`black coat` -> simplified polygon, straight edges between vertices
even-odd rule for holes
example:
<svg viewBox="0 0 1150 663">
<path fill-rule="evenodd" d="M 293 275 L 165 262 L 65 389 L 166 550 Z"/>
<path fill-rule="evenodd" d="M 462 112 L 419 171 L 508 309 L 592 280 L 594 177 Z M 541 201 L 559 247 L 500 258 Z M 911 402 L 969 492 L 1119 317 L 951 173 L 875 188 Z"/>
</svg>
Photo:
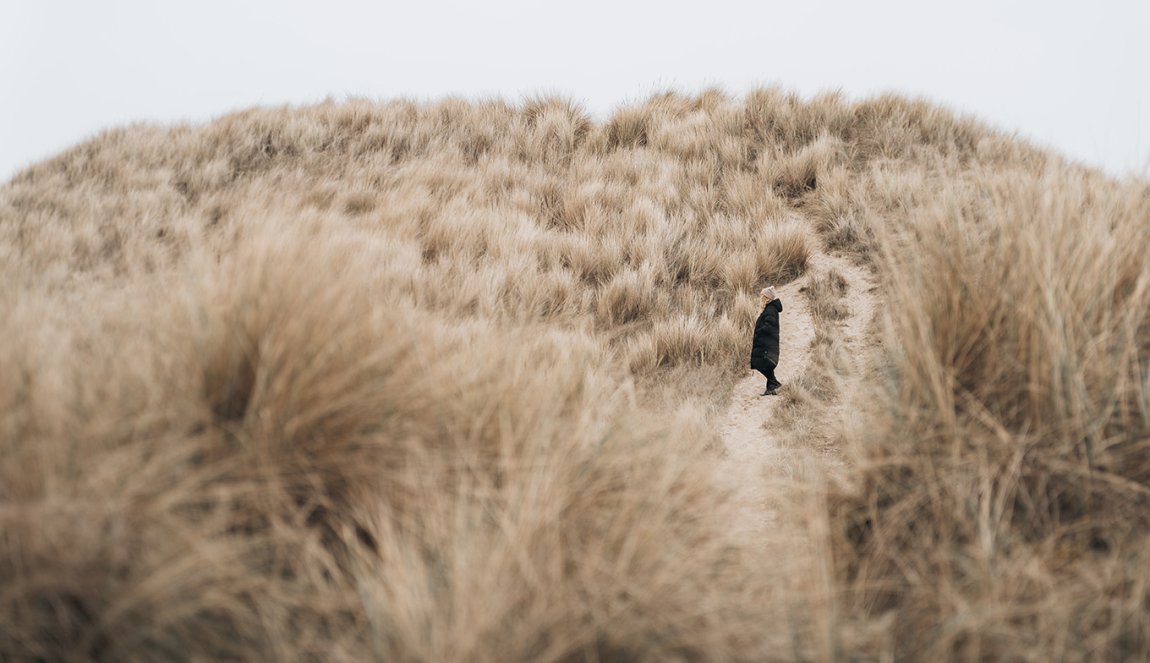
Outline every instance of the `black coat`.
<svg viewBox="0 0 1150 663">
<path fill-rule="evenodd" d="M 782 310 L 781 300 L 777 298 L 767 304 L 756 321 L 751 354 L 750 365 L 752 369 L 766 369 L 777 365 L 779 360 L 779 350 L 780 330 L 779 315 Z"/>
</svg>

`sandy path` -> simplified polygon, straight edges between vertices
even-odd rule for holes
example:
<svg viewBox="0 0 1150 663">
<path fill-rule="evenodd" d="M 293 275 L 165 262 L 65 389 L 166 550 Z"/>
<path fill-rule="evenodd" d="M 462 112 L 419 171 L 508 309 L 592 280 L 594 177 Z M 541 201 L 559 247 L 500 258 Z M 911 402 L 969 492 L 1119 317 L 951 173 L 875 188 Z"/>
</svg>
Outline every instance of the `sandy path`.
<svg viewBox="0 0 1150 663">
<path fill-rule="evenodd" d="M 845 257 L 829 254 L 821 249 L 821 240 L 811 231 L 811 246 L 818 247 L 812 254 L 806 274 L 792 283 L 776 288 L 784 307 L 780 320 L 780 362 L 775 374 L 785 388 L 779 396 L 762 396 L 766 380 L 757 372 L 751 372 L 735 385 L 731 401 L 722 421 L 720 431 L 727 453 L 723 469 L 724 476 L 732 482 L 743 507 L 743 529 L 759 530 L 774 520 L 768 494 L 771 477 L 783 477 L 794 469 L 786 467 L 786 451 L 780 442 L 789 431 L 785 427 L 772 424 L 775 408 L 785 400 L 786 385 L 803 374 L 810 362 L 815 329 L 807 296 L 802 290 L 807 284 L 834 269 L 847 280 L 847 290 L 844 300 L 851 311 L 847 319 L 830 324 L 838 325 L 839 342 L 849 365 L 844 377 L 847 381 L 860 379 L 864 371 L 866 348 L 874 341 L 867 336 L 874 313 L 874 287 L 871 275 Z M 831 407 L 828 423 L 841 422 L 846 407 L 841 395 Z M 840 385 L 840 393 L 850 393 L 849 384 Z"/>
</svg>

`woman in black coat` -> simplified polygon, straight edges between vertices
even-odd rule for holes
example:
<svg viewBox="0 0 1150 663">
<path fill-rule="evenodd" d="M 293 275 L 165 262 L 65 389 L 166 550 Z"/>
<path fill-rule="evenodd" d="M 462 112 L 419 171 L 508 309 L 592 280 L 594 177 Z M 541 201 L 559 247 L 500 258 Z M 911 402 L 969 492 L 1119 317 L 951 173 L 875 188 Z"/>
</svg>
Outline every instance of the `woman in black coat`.
<svg viewBox="0 0 1150 663">
<path fill-rule="evenodd" d="M 756 321 L 750 363 L 751 368 L 760 372 L 768 379 L 763 395 L 774 395 L 781 385 L 776 378 L 774 372 L 779 360 L 779 350 L 780 328 L 779 315 L 782 310 L 781 300 L 777 299 L 773 286 L 761 290 L 760 299 L 763 308 Z"/>
</svg>

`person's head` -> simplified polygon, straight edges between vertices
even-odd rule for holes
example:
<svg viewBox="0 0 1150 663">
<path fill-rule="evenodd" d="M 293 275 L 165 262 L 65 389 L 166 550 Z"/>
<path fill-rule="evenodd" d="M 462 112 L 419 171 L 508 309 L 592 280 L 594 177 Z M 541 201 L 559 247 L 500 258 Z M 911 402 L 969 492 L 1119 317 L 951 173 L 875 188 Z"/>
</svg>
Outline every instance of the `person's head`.
<svg viewBox="0 0 1150 663">
<path fill-rule="evenodd" d="M 769 286 L 760 290 L 760 301 L 761 307 L 765 307 L 770 302 L 777 298 L 774 286 Z"/>
</svg>

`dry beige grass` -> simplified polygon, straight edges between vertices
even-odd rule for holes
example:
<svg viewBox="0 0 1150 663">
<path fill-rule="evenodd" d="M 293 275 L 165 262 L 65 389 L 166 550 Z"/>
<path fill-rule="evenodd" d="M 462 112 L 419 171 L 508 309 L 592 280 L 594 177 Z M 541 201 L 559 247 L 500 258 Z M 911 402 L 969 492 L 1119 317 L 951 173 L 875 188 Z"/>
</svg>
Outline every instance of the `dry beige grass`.
<svg viewBox="0 0 1150 663">
<path fill-rule="evenodd" d="M 842 519 L 840 555 L 846 583 L 865 615 L 894 610 L 886 638 L 908 658 L 1141 660 L 1150 655 L 1150 620 L 1145 608 L 1147 499 L 1147 457 L 1150 447 L 1150 262 L 1150 198 L 1144 185 L 1119 186 L 1056 169 L 1040 173 L 975 170 L 946 185 L 935 200 L 919 209 L 914 238 L 889 241 L 890 336 L 900 343 L 888 355 L 888 382 L 874 392 L 880 398 L 853 477 L 858 489 L 835 510 Z"/>
<path fill-rule="evenodd" d="M 887 96 L 858 102 L 761 90 L 735 100 L 719 92 L 658 95 L 597 124 L 570 101 L 322 104 L 311 108 L 247 110 L 202 126 L 115 129 L 18 175 L 0 190 L 0 659 L 533 660 L 1002 659 L 1143 658 L 1150 648 L 1146 615 L 1150 344 L 1149 189 L 1144 182 L 1116 183 L 927 103 Z M 878 375 L 850 398 L 867 405 L 867 426 L 847 437 L 845 470 L 806 469 L 773 489 L 778 531 L 739 532 L 736 503 L 717 473 L 715 419 L 744 363 L 758 287 L 797 278 L 820 249 L 843 251 L 875 271 L 888 307 Z M 788 419 L 822 421 L 840 386 L 833 322 L 850 309 L 833 274 L 807 292 L 822 332 L 808 407 L 798 398 Z"/>
</svg>

